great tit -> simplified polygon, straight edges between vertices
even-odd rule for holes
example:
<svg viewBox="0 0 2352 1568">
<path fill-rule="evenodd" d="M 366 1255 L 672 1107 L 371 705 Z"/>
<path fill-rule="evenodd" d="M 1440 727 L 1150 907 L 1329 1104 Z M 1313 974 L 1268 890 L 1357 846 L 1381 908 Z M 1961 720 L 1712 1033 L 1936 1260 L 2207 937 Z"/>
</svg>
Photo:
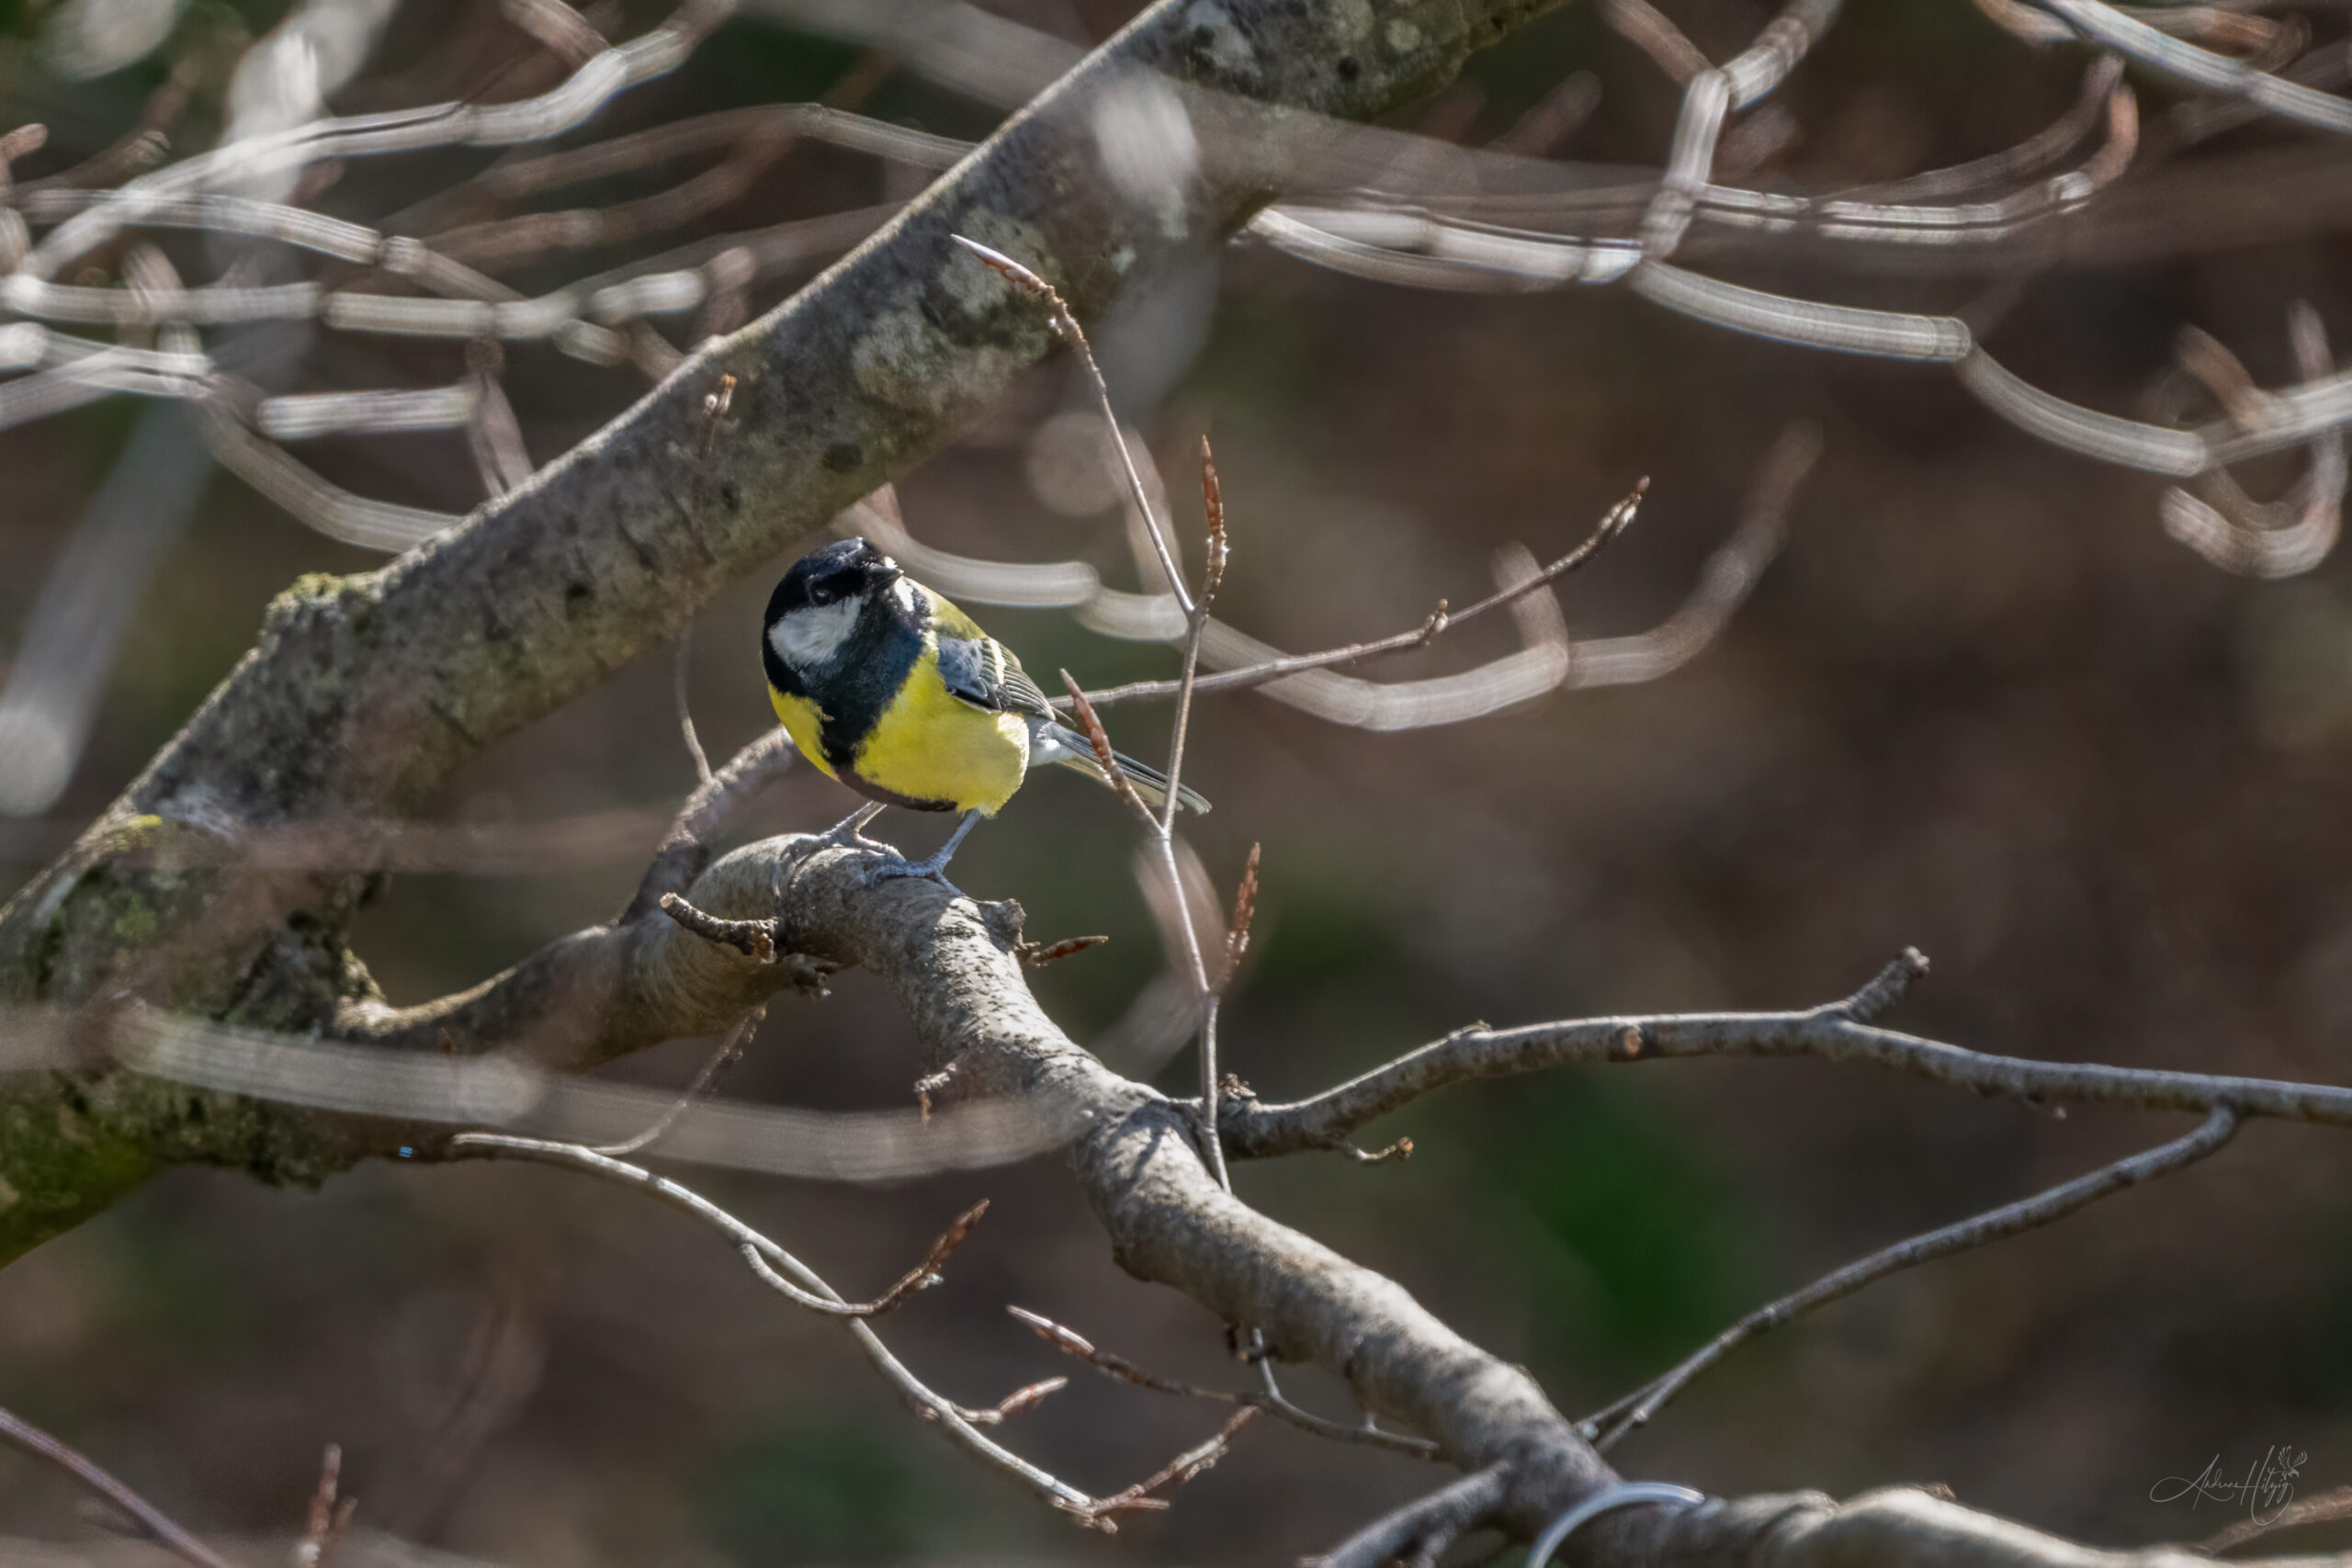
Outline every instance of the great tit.
<svg viewBox="0 0 2352 1568">
<path fill-rule="evenodd" d="M 773 593 L 763 619 L 763 658 L 774 708 L 798 749 L 817 768 L 875 802 L 836 827 L 835 835 L 852 835 L 885 806 L 966 814 L 948 841 L 931 858 L 885 866 L 881 874 L 937 876 L 978 819 L 994 815 L 1020 787 L 1030 766 L 1052 761 L 1109 783 L 1087 738 L 1068 727 L 1015 657 L 949 601 L 915 581 L 867 540 L 854 537 L 813 551 L 792 565 Z M 1121 754 L 1117 761 L 1140 795 L 1155 803 L 1165 799 L 1166 778 Z M 1200 813 L 1210 807 L 1194 791 L 1179 786 L 1179 804 Z"/>
</svg>

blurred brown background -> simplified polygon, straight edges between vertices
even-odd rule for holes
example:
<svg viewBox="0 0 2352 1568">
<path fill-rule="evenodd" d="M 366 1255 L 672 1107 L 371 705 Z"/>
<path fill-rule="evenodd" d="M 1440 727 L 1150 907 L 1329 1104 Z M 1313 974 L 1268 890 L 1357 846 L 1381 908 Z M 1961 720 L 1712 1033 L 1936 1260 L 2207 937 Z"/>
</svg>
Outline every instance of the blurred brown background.
<svg viewBox="0 0 2352 1568">
<path fill-rule="evenodd" d="M 1793 511 L 1787 547 L 1715 649 L 1656 685 L 1558 695 L 1478 723 L 1388 737 L 1331 728 L 1258 695 L 1204 702 L 1189 775 L 1218 806 L 1191 838 L 1227 888 L 1251 840 L 1266 843 L 1261 939 L 1225 1025 L 1229 1066 L 1269 1096 L 1310 1091 L 1469 1021 L 1814 1004 L 1849 991 L 1906 942 L 1936 964 L 1895 1024 L 2015 1055 L 2343 1081 L 2352 1030 L 2352 610 L 2342 560 L 2278 585 L 2230 579 L 2161 535 L 2154 481 L 2051 451 L 1987 414 L 1940 373 L 1737 340 L 1604 289 L 1484 299 L 1355 284 L 1245 245 L 1170 283 L 1109 353 L 1114 377 L 1171 476 L 1213 431 L 1235 534 L 1229 619 L 1297 649 L 1397 629 L 1483 592 L 1497 546 L 1560 553 L 1640 474 L 1655 482 L 1637 528 L 1562 593 L 1579 636 L 1642 630 L 1678 604 L 1784 422 L 1819 420 L 1826 454 Z M 774 1299 L 707 1233 L 626 1194 L 542 1169 L 376 1168 L 303 1194 L 183 1170 L 0 1276 L 0 1401 L 86 1449 L 200 1531 L 231 1537 L 296 1529 L 323 1441 L 341 1441 L 363 1524 L 509 1563 L 1286 1562 L 1431 1482 L 1425 1467 L 1261 1425 L 1167 1513 L 1090 1538 L 966 1462 L 902 1412 L 839 1333 Z M 2149 1500 L 2164 1477 L 2243 1472 L 2274 1444 L 2308 1455 L 2298 1492 L 2352 1483 L 2352 1140 L 2263 1122 L 2214 1161 L 2024 1239 L 1896 1279 L 1744 1352 L 1619 1452 L 1626 1469 L 1723 1492 L 1940 1481 L 1969 1503 L 2106 1544 L 2205 1537 L 2235 1514 Z M 2177 1134 L 2175 1117 L 2046 1113 L 1812 1063 L 1689 1063 L 1586 1069 L 1455 1089 L 1392 1119 L 1417 1154 L 1374 1168 L 1313 1157 L 1238 1169 L 1250 1200 L 1380 1269 L 1582 1414 L 1655 1371 L 1745 1309 L 1861 1252 Z M 992 1213 L 939 1289 L 894 1319 L 894 1346 L 943 1390 L 975 1404 L 1068 1368 L 1001 1311 L 1031 1306 L 1153 1368 L 1228 1379 L 1218 1323 L 1123 1276 L 1052 1161 L 868 1190 L 699 1172 L 690 1178 L 855 1292 L 896 1277 L 950 1214 L 985 1195 Z M 2029 51 L 1959 3 L 1855 8 L 1784 92 L 1801 131 L 1781 173 L 1815 187 L 1883 177 L 2015 142 L 2073 101 L 2081 54 Z M 2327 234 L 2032 276 L 1990 342 L 2019 373 L 2096 407 L 2138 412 L 2185 322 L 2216 333 L 2270 384 L 2290 379 L 2284 310 L 2300 295 L 2352 341 L 2351 246 Z M 71 792 L 45 818 L 0 826 L 11 887 L 115 792 L 249 645 L 266 602 L 300 571 L 371 566 L 219 477 L 146 591 Z M 1114 935 L 1036 984 L 1080 1040 L 1108 1025 L 1161 963 L 1115 802 L 1060 776 L 1037 782 L 956 861 L 962 887 L 1024 903 L 1035 936 Z M 359 948 L 396 1002 L 461 987 L 627 898 L 652 835 L 518 874 L 398 876 L 363 919 Z M 448 820 L 528 823 L 627 807 L 666 812 L 691 782 L 659 658 L 487 757 L 446 806 Z M 1019 560 L 1085 557 L 1128 586 L 1117 522 L 1057 513 L 1033 480 L 1033 434 L 1078 393 L 1057 362 L 967 443 L 901 483 L 909 527 L 939 547 Z M 1402 119 L 1479 141 L 1577 68 L 1600 77 L 1602 102 L 1566 155 L 1654 164 L 1673 121 L 1675 89 L 1580 5 L 1476 62 L 1466 89 Z M 830 1002 L 778 1006 L 728 1092 L 805 1107 L 903 1106 L 916 1070 L 907 1027 L 869 981 L 844 975 Z M 119 400 L 0 437 L 0 658 L 141 409 Z M 1216 1413 L 1085 1376 L 1012 1428 L 1023 1450 L 1098 1492 L 1127 1483 L 1216 1427 Z M 816 95 L 859 61 L 854 48 L 744 17 L 598 127 Z M 42 6 L 0 0 L 0 121 L 52 125 L 33 175 L 93 151 L 128 125 L 171 56 L 69 85 L 41 64 Z M 729 751 L 769 723 L 751 646 L 772 573 L 726 594 L 700 620 L 691 688 L 706 743 Z M 479 493 L 459 438 L 416 434 L 313 447 L 323 470 L 370 495 L 460 510 Z M 641 382 L 517 349 L 509 385 L 542 462 L 625 405 Z M 486 0 L 410 0 L 346 109 L 417 100 L 484 17 Z M 802 148 L 698 232 L 881 199 L 873 164 Z M 1049 614 L 982 612 L 1038 671 L 1067 665 L 1095 684 L 1170 669 L 1166 651 L 1102 640 Z M 356 339 L 309 344 L 293 386 L 446 380 L 458 351 Z M 61 1476 L 0 1451 L 0 1532 L 97 1540 Z M 1956 306 L 1986 281 L 1867 276 L 1807 258 L 1767 280 L 1823 297 Z M 353 170 L 321 207 L 378 213 L 478 165 L 443 154 Z M 897 73 L 865 105 L 884 118 L 976 136 L 993 114 Z M 759 830 L 830 824 L 848 796 L 801 769 L 762 806 Z M 1693 0 L 1668 8 L 1718 58 L 1770 16 L 1753 0 Z M 1511 646 L 1502 617 L 1367 674 L 1461 668 Z M 1005 15 L 1094 39 L 1125 19 L 1118 0 L 1026 1 Z M 682 1084 L 707 1047 L 682 1042 L 614 1070 L 635 1082 Z M 199 0 L 178 25 L 266 29 L 270 0 Z M 1121 744 L 1158 757 L 1159 710 L 1116 713 Z M 937 825 L 892 813 L 879 830 L 926 850 Z M 1339 1390 L 1295 1373 L 1301 1398 L 1340 1411 Z"/>
</svg>

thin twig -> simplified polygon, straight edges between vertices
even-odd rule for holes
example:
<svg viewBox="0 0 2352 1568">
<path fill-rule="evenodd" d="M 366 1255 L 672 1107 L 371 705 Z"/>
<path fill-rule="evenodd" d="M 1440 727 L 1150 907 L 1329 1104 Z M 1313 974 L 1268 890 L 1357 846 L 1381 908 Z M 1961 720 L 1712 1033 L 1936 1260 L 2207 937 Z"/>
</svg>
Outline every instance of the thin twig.
<svg viewBox="0 0 2352 1568">
<path fill-rule="evenodd" d="M 1579 545 L 1531 577 L 1497 591 L 1459 612 L 1451 610 L 1442 601 L 1417 628 L 1379 638 L 1315 653 L 1287 656 L 1257 664 L 1196 676 L 1192 689 L 1197 694 L 1248 689 L 1306 671 L 1349 664 L 1385 655 L 1423 649 L 1450 628 L 1516 601 L 1579 569 L 1632 523 L 1650 484 L 1645 476 L 1626 497 L 1616 503 Z M 1182 687 L 1180 681 L 1139 681 L 1085 694 L 1097 708 L 1134 700 L 1176 696 Z"/>
<path fill-rule="evenodd" d="M 119 1480 L 66 1443 L 5 1409 L 0 1409 L 0 1438 L 11 1441 L 63 1470 L 130 1517 L 146 1536 L 198 1568 L 232 1568 L 224 1559 Z"/>
<path fill-rule="evenodd" d="M 1201 446 L 1202 479 L 1208 548 L 1200 593 L 1188 609 L 1175 712 L 1171 721 L 1167 790 L 1161 802 L 1157 831 L 1164 839 L 1172 836 L 1189 733 L 1189 724 L 1199 664 L 1201 642 L 1227 563 L 1228 544 L 1221 491 L 1208 441 L 1204 436 Z M 1207 983 L 1204 968 L 1200 978 L 1204 990 Z"/>
<path fill-rule="evenodd" d="M 662 1138 L 734 1063 L 739 1061 L 750 1038 L 764 1015 L 764 1008 L 754 1009 L 729 1032 L 686 1089 L 654 1122 L 634 1136 L 613 1144 L 591 1145 L 594 1153 L 617 1158 L 639 1152 Z"/>
<path fill-rule="evenodd" d="M 1224 1144 L 1238 1158 L 1325 1149 L 1375 1119 L 1442 1087 L 1476 1078 L 1506 1077 L 1581 1062 L 1633 1063 L 1658 1059 L 1719 1056 L 1797 1056 L 1870 1064 L 1984 1094 L 2040 1103 L 2064 1102 L 2122 1105 L 2146 1110 L 2216 1111 L 2352 1127 L 2352 1088 L 2093 1064 L 2044 1062 L 1991 1055 L 1874 1026 L 1866 1018 L 1893 1000 L 1891 976 L 1924 974 L 1926 961 L 1910 950 L 1856 996 L 1802 1011 L 1591 1018 L 1498 1031 L 1480 1024 L 1457 1031 L 1321 1094 L 1292 1104 L 1234 1101 L 1221 1120 Z"/>
<path fill-rule="evenodd" d="M 583 1171 L 645 1192 L 717 1228 L 734 1243 L 757 1277 L 797 1305 L 842 1322 L 873 1363 L 923 1418 L 940 1426 L 951 1438 L 984 1461 L 1007 1471 L 1057 1508 L 1091 1529 L 1114 1534 L 1117 1527 L 1106 1501 L 1080 1491 L 993 1441 L 978 1429 L 1036 1403 L 1062 1384 L 1056 1380 L 1027 1385 L 991 1408 L 975 1411 L 946 1399 L 914 1376 L 886 1347 L 866 1320 L 938 1280 L 936 1269 L 967 1234 L 987 1205 L 969 1210 L 947 1228 L 920 1265 L 873 1303 L 851 1303 L 791 1253 L 691 1190 L 576 1145 L 494 1134 L 467 1133 L 449 1140 L 447 1157 L 519 1158 Z M 214 1562 L 204 1568 L 227 1568 Z"/>
<path fill-rule="evenodd" d="M 1430 1565 L 1453 1543 L 1487 1523 L 1503 1506 L 1511 1484 L 1511 1466 L 1500 1461 L 1468 1475 L 1373 1521 L 1327 1555 L 1314 1561 L 1317 1568 L 1384 1568 L 1401 1560 L 1416 1568 Z"/>
<path fill-rule="evenodd" d="M 939 1282 L 936 1269 L 964 1238 L 987 1205 L 963 1213 L 933 1245 L 924 1262 L 891 1286 L 883 1295 L 866 1303 L 849 1303 L 830 1291 L 794 1283 L 776 1269 L 811 1278 L 805 1266 L 779 1245 L 687 1188 L 582 1145 L 501 1134 L 462 1133 L 449 1140 L 449 1156 L 521 1159 L 571 1168 L 640 1190 L 722 1231 L 736 1244 L 756 1273 L 797 1305 L 820 1315 L 849 1319 L 883 1315 L 915 1292 Z"/>
<path fill-rule="evenodd" d="M 1389 1431 L 1373 1425 L 1351 1426 L 1322 1417 L 1295 1405 L 1275 1390 L 1258 1392 L 1209 1389 L 1148 1372 L 1123 1358 L 1100 1348 L 1079 1333 L 1041 1314 L 1015 1306 L 1008 1306 L 1008 1312 L 1055 1348 L 1117 1380 L 1162 1393 L 1261 1410 L 1313 1434 L 1334 1440 L 1364 1445 L 1426 1459 L 1438 1458 L 1438 1446 L 1429 1440 Z M 1261 1368 L 1267 1363 L 1262 1354 L 1256 1359 Z"/>
<path fill-rule="evenodd" d="M 698 736 L 691 710 L 689 693 L 689 677 L 691 669 L 693 625 L 689 621 L 680 631 L 673 660 L 673 699 L 682 738 L 694 764 L 699 786 L 707 786 L 714 781 L 714 774 Z"/>
<path fill-rule="evenodd" d="M 2237 1112 L 2219 1107 L 2191 1134 L 2019 1201 L 1876 1251 L 1746 1315 L 1660 1377 L 1579 1423 L 1579 1429 L 1602 1453 L 1645 1423 L 1692 1382 L 1749 1339 L 1894 1273 L 2051 1224 L 2106 1196 L 2187 1167 L 2220 1150 L 2241 1125 Z"/>
<path fill-rule="evenodd" d="M 1117 437 L 1118 423 L 1107 384 L 1081 327 L 1058 292 L 1038 274 L 1006 254 L 958 234 L 950 238 L 983 264 L 1011 282 L 1019 293 L 1047 309 L 1054 333 L 1071 346 L 1087 370 L 1103 415 Z M 1114 440 L 1122 460 L 1130 497 L 1148 525 L 1151 540 L 1169 590 L 1188 617 L 1195 609 L 1169 536 L 1123 437 Z"/>
<path fill-rule="evenodd" d="M 1149 1495 L 1163 1488 L 1180 1487 L 1215 1465 L 1227 1452 L 1236 1435 L 1260 1414 L 1256 1409 L 1247 1407 L 1238 1410 L 1214 1436 L 1181 1454 L 1151 1476 L 1100 1501 L 1100 1507 L 1104 1514 L 1134 1509 L 1163 1509 L 1170 1506 L 1165 1501 Z"/>
</svg>

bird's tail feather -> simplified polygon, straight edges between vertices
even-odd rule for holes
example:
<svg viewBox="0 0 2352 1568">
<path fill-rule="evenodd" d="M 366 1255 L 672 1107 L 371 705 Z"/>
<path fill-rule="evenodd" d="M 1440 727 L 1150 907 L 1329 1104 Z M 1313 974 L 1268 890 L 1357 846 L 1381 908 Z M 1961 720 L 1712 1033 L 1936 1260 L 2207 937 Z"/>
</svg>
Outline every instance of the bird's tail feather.
<svg viewBox="0 0 2352 1568">
<path fill-rule="evenodd" d="M 1056 725 L 1049 746 L 1033 750 L 1033 761 L 1048 761 L 1080 772 L 1108 785 L 1108 778 L 1085 738 Z M 1131 784 L 1148 804 L 1158 806 L 1166 799 L 1168 780 L 1161 772 L 1114 750 L 1114 755 Z M 1204 815 L 1211 809 L 1210 803 L 1188 785 L 1178 784 L 1178 800 L 1181 807 Z"/>
</svg>

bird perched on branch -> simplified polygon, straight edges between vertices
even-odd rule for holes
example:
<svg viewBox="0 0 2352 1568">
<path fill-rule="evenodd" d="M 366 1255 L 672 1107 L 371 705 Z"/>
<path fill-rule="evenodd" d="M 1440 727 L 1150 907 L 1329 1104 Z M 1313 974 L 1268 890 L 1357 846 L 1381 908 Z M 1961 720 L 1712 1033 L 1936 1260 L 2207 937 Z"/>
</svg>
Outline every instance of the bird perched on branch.
<svg viewBox="0 0 2352 1568">
<path fill-rule="evenodd" d="M 949 601 L 915 581 L 867 540 L 856 537 L 825 546 L 796 561 L 772 594 L 763 623 L 763 656 L 774 708 L 801 753 L 820 769 L 873 801 L 832 829 L 850 838 L 886 806 L 965 814 L 946 843 L 927 860 L 888 864 L 879 874 L 937 876 L 978 819 L 994 815 L 1020 787 L 1030 767 L 1051 761 L 1110 782 L 1088 738 L 1069 727 L 1013 655 Z M 1147 800 L 1164 801 L 1168 780 L 1155 770 L 1114 752 L 1128 781 Z M 1193 790 L 1179 786 L 1180 805 L 1205 813 L 1209 804 Z"/>
</svg>

